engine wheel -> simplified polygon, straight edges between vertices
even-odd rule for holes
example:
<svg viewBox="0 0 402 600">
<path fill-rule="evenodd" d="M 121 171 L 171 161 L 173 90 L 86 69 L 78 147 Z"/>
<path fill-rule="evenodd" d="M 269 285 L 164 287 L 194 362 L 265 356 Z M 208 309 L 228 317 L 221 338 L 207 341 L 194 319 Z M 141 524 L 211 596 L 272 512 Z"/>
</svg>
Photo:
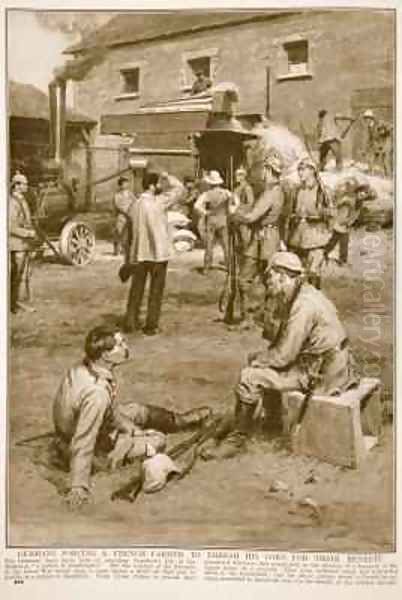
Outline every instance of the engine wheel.
<svg viewBox="0 0 402 600">
<path fill-rule="evenodd" d="M 67 262 L 75 266 L 85 266 L 90 263 L 94 255 L 96 243 L 95 235 L 92 229 L 85 223 L 81 222 L 71 221 L 65 225 L 61 233 L 59 244 L 61 253 Z"/>
</svg>

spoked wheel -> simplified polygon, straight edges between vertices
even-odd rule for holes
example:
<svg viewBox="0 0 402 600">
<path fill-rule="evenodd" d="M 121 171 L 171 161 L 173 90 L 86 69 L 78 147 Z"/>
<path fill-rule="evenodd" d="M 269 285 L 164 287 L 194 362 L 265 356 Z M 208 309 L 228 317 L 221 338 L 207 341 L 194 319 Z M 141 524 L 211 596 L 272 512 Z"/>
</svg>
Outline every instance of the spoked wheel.
<svg viewBox="0 0 402 600">
<path fill-rule="evenodd" d="M 86 223 L 73 221 L 66 224 L 61 232 L 60 241 L 60 252 L 67 262 L 75 266 L 84 266 L 90 263 L 94 255 L 96 242 L 95 235 L 92 229 Z"/>
</svg>

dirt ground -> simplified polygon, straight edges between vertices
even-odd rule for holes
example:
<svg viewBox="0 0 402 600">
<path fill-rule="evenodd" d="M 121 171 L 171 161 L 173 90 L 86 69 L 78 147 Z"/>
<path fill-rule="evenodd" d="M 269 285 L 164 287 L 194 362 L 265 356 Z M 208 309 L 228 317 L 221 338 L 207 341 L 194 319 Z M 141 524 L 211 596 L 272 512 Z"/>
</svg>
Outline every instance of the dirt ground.
<svg viewBox="0 0 402 600">
<path fill-rule="evenodd" d="M 117 277 L 119 263 L 110 254 L 110 245 L 100 244 L 96 260 L 89 268 L 77 269 L 48 261 L 35 265 L 33 282 L 37 312 L 14 317 L 10 326 L 9 422 L 9 517 L 8 540 L 11 545 L 114 546 L 151 545 L 242 547 L 289 550 L 364 551 L 388 551 L 394 547 L 393 472 L 393 429 L 390 423 L 385 426 L 384 434 L 360 470 L 347 470 L 302 457 L 291 456 L 274 441 L 254 440 L 248 453 L 231 461 L 212 463 L 198 462 L 187 478 L 154 495 L 141 495 L 134 504 L 110 501 L 111 484 L 106 476 L 96 477 L 95 504 L 78 515 L 69 513 L 52 485 L 46 481 L 32 461 L 32 448 L 15 446 L 16 440 L 48 431 L 51 427 L 51 403 L 58 381 L 67 367 L 81 358 L 85 334 L 93 325 L 113 322 L 123 313 L 128 286 L 120 283 Z M 202 252 L 197 250 L 171 260 L 162 320 L 163 334 L 157 337 L 128 336 L 135 352 L 133 360 L 118 371 L 121 402 L 134 400 L 184 409 L 206 404 L 220 410 L 233 404 L 231 392 L 247 352 L 262 345 L 259 330 L 242 333 L 229 330 L 218 320 L 217 300 L 225 275 L 217 268 L 206 278 L 195 269 L 202 263 Z M 367 376 L 374 373 L 368 369 L 379 365 L 384 386 L 384 398 L 390 400 L 392 392 L 392 243 L 390 232 L 373 233 L 379 241 L 374 252 L 368 233 L 358 232 L 352 237 L 351 268 L 332 267 L 326 274 L 324 288 L 336 304 L 348 331 L 359 361 Z M 381 269 L 381 305 L 374 310 L 380 314 L 380 334 L 374 346 L 365 313 L 368 268 L 374 268 L 375 257 Z M 278 478 L 288 485 L 289 492 L 269 493 L 270 483 Z M 300 505 L 299 501 L 308 495 L 319 505 L 319 512 Z M 316 483 L 304 483 L 312 471 Z"/>
</svg>

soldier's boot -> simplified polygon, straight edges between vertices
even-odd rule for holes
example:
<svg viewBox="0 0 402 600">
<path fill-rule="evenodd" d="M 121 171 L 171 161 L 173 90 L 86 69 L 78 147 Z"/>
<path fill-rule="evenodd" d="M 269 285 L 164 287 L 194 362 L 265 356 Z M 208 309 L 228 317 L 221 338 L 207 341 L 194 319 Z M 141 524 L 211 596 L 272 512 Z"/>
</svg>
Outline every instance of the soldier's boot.
<svg viewBox="0 0 402 600">
<path fill-rule="evenodd" d="M 255 406 L 251 404 L 245 403 L 238 399 L 236 409 L 234 428 L 221 443 L 217 443 L 203 447 L 200 452 L 200 457 L 207 461 L 211 460 L 228 459 L 233 458 L 245 452 L 247 448 L 247 442 L 252 428 Z"/>
<path fill-rule="evenodd" d="M 239 288 L 240 306 L 240 319 L 241 317 L 240 330 L 245 331 L 252 329 L 254 325 L 254 322 L 252 316 L 249 298 L 248 294 L 249 294 L 248 290 L 240 289 Z"/>
<path fill-rule="evenodd" d="M 176 431 L 185 431 L 199 428 L 208 420 L 212 417 L 212 409 L 206 406 L 201 407 L 182 413 L 174 413 L 174 419 L 175 427 Z"/>
<path fill-rule="evenodd" d="M 321 289 L 321 277 L 318 275 L 314 274 L 310 274 L 308 277 L 308 279 L 309 283 L 317 289 Z"/>
</svg>

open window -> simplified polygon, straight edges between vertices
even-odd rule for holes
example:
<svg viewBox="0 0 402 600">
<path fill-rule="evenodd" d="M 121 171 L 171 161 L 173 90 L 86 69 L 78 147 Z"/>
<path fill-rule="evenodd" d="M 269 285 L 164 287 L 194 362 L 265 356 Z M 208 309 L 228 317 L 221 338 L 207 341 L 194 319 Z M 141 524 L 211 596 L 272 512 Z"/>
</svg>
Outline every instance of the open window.
<svg viewBox="0 0 402 600">
<path fill-rule="evenodd" d="M 140 89 L 140 71 L 139 66 L 135 68 L 125 69 L 121 69 L 120 73 L 122 80 L 122 88 L 121 93 L 124 94 L 135 95 L 139 95 Z"/>
<path fill-rule="evenodd" d="M 187 52 L 183 54 L 182 59 L 181 79 L 180 84 L 182 91 L 191 91 L 193 85 L 197 78 L 197 73 L 202 73 L 205 79 L 209 81 L 210 84 L 213 84 L 217 66 L 217 58 L 218 50 L 214 48 L 212 49 L 206 49 L 195 52 Z"/>
<path fill-rule="evenodd" d="M 202 72 L 206 78 L 211 79 L 211 57 L 207 56 L 191 59 L 188 62 L 189 69 L 191 70 L 193 78 L 197 77 L 197 73 Z"/>
<path fill-rule="evenodd" d="M 287 54 L 287 58 L 288 68 L 287 70 L 289 75 L 302 75 L 308 73 L 309 55 L 308 40 L 301 40 L 299 41 L 289 42 L 284 44 L 284 48 Z"/>
</svg>

